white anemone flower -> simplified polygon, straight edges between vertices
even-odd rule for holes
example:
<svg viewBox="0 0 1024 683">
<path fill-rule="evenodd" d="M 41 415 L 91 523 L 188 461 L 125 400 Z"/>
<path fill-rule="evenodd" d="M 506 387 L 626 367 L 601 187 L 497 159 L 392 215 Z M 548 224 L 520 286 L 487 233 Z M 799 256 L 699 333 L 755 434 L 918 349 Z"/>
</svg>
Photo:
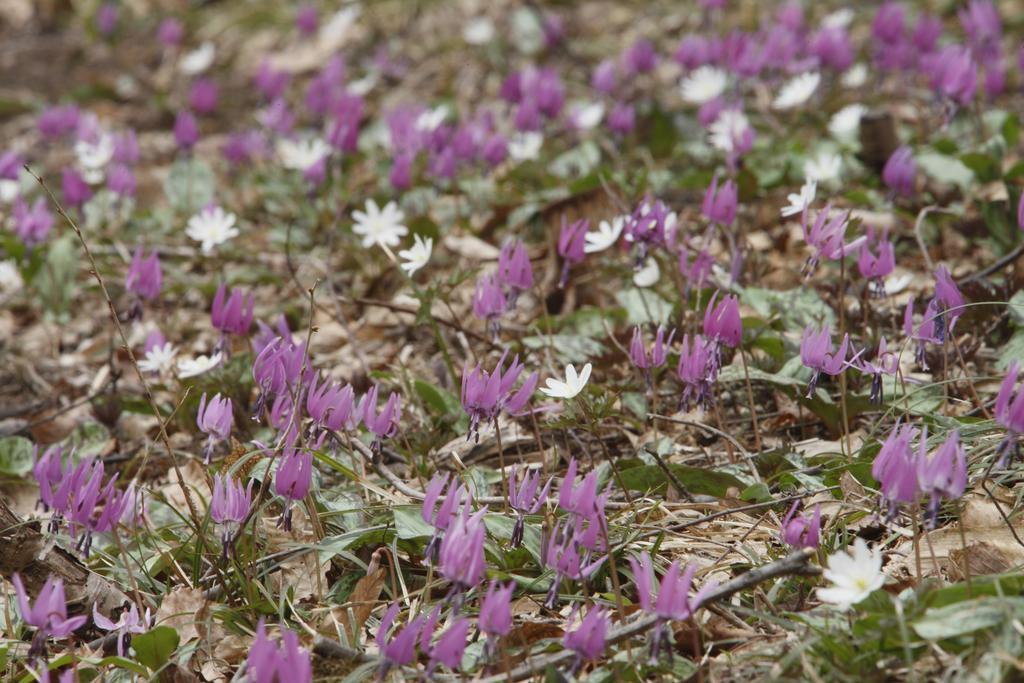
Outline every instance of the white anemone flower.
<svg viewBox="0 0 1024 683">
<path fill-rule="evenodd" d="M 422 132 L 431 132 L 437 129 L 446 119 L 448 115 L 448 108 L 444 105 L 440 105 L 434 108 L 426 110 L 418 116 L 414 123 L 416 130 Z"/>
<path fill-rule="evenodd" d="M 83 177 L 90 185 L 102 182 L 105 176 L 104 170 L 113 157 L 114 147 L 112 136 L 106 133 L 101 133 L 93 143 L 87 140 L 80 140 L 75 143 L 74 150 Z"/>
<path fill-rule="evenodd" d="M 636 286 L 642 288 L 647 288 L 652 286 L 660 280 L 660 268 L 656 259 L 652 257 L 648 257 L 642 267 L 634 273 L 633 281 Z"/>
<path fill-rule="evenodd" d="M 867 111 L 867 107 L 859 103 L 854 103 L 842 108 L 832 116 L 828 125 L 828 129 L 831 135 L 838 140 L 845 141 L 855 139 L 858 133 L 861 118 Z"/>
<path fill-rule="evenodd" d="M 728 85 L 728 75 L 724 70 L 711 66 L 705 65 L 694 70 L 680 85 L 682 98 L 691 104 L 702 105 L 722 95 Z"/>
<path fill-rule="evenodd" d="M 822 601 L 834 604 L 841 610 L 845 610 L 867 598 L 872 592 L 882 587 L 885 581 L 885 575 L 882 571 L 882 557 L 880 552 L 869 549 L 862 538 L 856 538 L 852 555 L 844 551 L 839 551 L 829 557 L 823 575 L 833 585 L 817 589 L 817 595 Z"/>
<path fill-rule="evenodd" d="M 212 42 L 206 41 L 197 48 L 182 57 L 179 64 L 179 69 L 184 73 L 188 75 L 196 75 L 205 71 L 212 65 L 215 58 L 216 48 Z"/>
<path fill-rule="evenodd" d="M 825 16 L 822 20 L 822 26 L 826 28 L 844 28 L 850 25 L 854 17 L 854 13 L 852 9 L 844 7 Z"/>
<path fill-rule="evenodd" d="M 570 364 L 566 365 L 565 370 L 566 380 L 562 381 L 551 378 L 546 379 L 547 388 L 541 388 L 542 392 L 551 398 L 571 399 L 578 395 L 587 384 L 592 370 L 592 363 L 587 363 L 578 374 L 574 366 Z"/>
<path fill-rule="evenodd" d="M 177 349 L 169 342 L 165 343 L 166 344 L 153 346 L 149 351 L 144 358 L 138 361 L 139 369 L 145 372 L 162 373 L 169 371 L 174 366 L 174 359 L 177 353 Z"/>
<path fill-rule="evenodd" d="M 305 171 L 319 162 L 331 152 L 330 146 L 323 140 L 317 137 L 294 140 L 282 138 L 277 141 L 276 150 L 283 166 L 288 169 L 300 171 Z"/>
<path fill-rule="evenodd" d="M 866 83 L 868 75 L 868 69 L 866 65 L 862 63 L 856 63 L 842 74 L 840 81 L 843 86 L 847 88 L 858 88 L 862 86 Z"/>
<path fill-rule="evenodd" d="M 203 374 L 217 367 L 221 363 L 222 355 L 219 351 L 209 356 L 199 355 L 193 359 L 189 358 L 181 359 L 177 362 L 178 377 L 182 379 L 193 377 Z"/>
<path fill-rule="evenodd" d="M 22 288 L 24 283 L 16 262 L 13 259 L 0 262 L 0 292 L 15 292 Z"/>
<path fill-rule="evenodd" d="M 842 166 L 842 160 L 840 155 L 824 151 L 805 161 L 803 168 L 806 180 L 815 182 L 821 184 L 834 183 L 840 179 Z"/>
<path fill-rule="evenodd" d="M 216 247 L 239 235 L 239 230 L 235 227 L 236 219 L 236 214 L 225 212 L 219 205 L 205 208 L 190 218 L 186 228 L 186 235 L 192 239 L 201 243 L 201 250 L 205 253 L 209 253 Z"/>
<path fill-rule="evenodd" d="M 414 236 L 414 245 L 408 249 L 404 250 L 398 252 L 398 256 L 404 261 L 400 266 L 410 277 L 417 271 L 425 266 L 429 261 L 432 254 L 433 238 L 424 238 L 418 234 Z"/>
<path fill-rule="evenodd" d="M 588 254 L 601 252 L 615 245 L 622 234 L 626 222 L 629 217 L 625 215 L 615 216 L 611 221 L 601 220 L 597 231 L 588 231 L 584 237 L 585 241 L 584 252 Z"/>
<path fill-rule="evenodd" d="M 782 208 L 781 215 L 784 217 L 800 214 L 815 200 L 817 183 L 813 179 L 808 179 L 801 188 L 799 194 L 793 193 L 789 194 L 787 198 L 789 202 L 788 206 Z"/>
<path fill-rule="evenodd" d="M 373 199 L 368 199 L 365 205 L 365 211 L 353 211 L 352 216 L 355 222 L 353 226 L 353 232 L 362 237 L 362 247 L 368 248 L 378 244 L 383 246 L 394 247 L 399 245 L 402 237 L 408 235 L 408 229 L 403 223 L 406 217 L 394 201 L 390 201 L 381 209 Z"/>
<path fill-rule="evenodd" d="M 473 45 L 484 45 L 490 42 L 494 39 L 496 33 L 496 29 L 492 19 L 482 16 L 471 19 L 463 29 L 462 36 L 466 43 Z"/>
<path fill-rule="evenodd" d="M 534 160 L 538 158 L 544 140 L 541 133 L 533 131 L 516 133 L 508 142 L 508 152 L 511 158 L 517 161 L 521 161 Z"/>
<path fill-rule="evenodd" d="M 712 146 L 728 154 L 732 153 L 737 149 L 737 144 L 743 137 L 746 131 L 750 129 L 749 120 L 743 112 L 737 109 L 725 109 L 709 127 L 710 141 Z"/>
<path fill-rule="evenodd" d="M 806 72 L 792 78 L 784 84 L 773 102 L 773 108 L 780 110 L 792 109 L 806 103 L 815 92 L 821 80 L 820 72 Z"/>
<path fill-rule="evenodd" d="M 575 127 L 580 130 L 587 130 L 592 129 L 599 125 L 604 117 L 605 111 L 605 107 L 603 103 L 599 102 L 587 102 L 583 101 L 575 104 L 570 111 L 569 120 L 572 121 Z"/>
</svg>

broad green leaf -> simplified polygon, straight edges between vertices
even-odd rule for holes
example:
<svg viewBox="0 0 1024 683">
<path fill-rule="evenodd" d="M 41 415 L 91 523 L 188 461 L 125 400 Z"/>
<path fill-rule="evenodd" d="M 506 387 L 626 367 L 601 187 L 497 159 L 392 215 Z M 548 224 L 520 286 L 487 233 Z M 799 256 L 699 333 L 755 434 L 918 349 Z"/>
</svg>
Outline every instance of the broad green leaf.
<svg viewBox="0 0 1024 683">
<path fill-rule="evenodd" d="M 934 152 L 922 152 L 916 156 L 917 165 L 928 175 L 941 182 L 956 185 L 962 188 L 967 188 L 973 183 L 975 177 L 972 171 L 957 158 Z"/>
<path fill-rule="evenodd" d="M 587 140 L 579 145 L 561 154 L 550 163 L 549 170 L 556 176 L 563 179 L 578 178 L 585 176 L 596 168 L 600 161 L 601 155 L 599 147 L 592 140 Z"/>
<path fill-rule="evenodd" d="M 433 527 L 422 519 L 421 506 L 395 506 L 392 511 L 395 527 L 399 538 L 405 540 L 430 537 L 434 531 Z"/>
<path fill-rule="evenodd" d="M 414 380 L 414 389 L 422 401 L 433 411 L 441 415 L 455 414 L 459 411 L 460 407 L 459 399 L 449 392 L 443 389 L 423 380 Z"/>
<path fill-rule="evenodd" d="M 147 632 L 132 638 L 132 646 L 135 651 L 137 660 L 153 671 L 157 671 L 165 665 L 173 652 L 177 649 L 180 637 L 174 628 L 167 626 L 159 626 Z"/>
<path fill-rule="evenodd" d="M 1024 598 L 1016 597 L 984 597 L 970 600 L 927 610 L 924 616 L 911 624 L 920 637 L 931 640 L 938 640 L 960 636 L 980 630 L 991 628 L 1007 620 L 1019 618 L 1024 612 Z"/>
<path fill-rule="evenodd" d="M 595 339 L 586 336 L 565 334 L 556 334 L 552 335 L 542 335 L 523 338 L 522 343 L 529 349 L 540 349 L 550 346 L 561 363 L 580 363 L 592 358 L 602 356 L 606 350 L 604 345 Z"/>
<path fill-rule="evenodd" d="M 836 319 L 833 311 L 812 288 L 808 287 L 779 291 L 754 287 L 742 289 L 740 294 L 741 300 L 752 308 L 766 321 L 776 317 L 782 320 L 784 328 L 788 331 L 801 331 L 809 324 L 820 326 L 825 323 L 834 327 Z"/>
<path fill-rule="evenodd" d="M 741 491 L 745 488 L 743 482 L 732 475 L 707 469 L 678 464 L 667 464 L 670 469 L 680 482 L 690 493 L 715 496 L 720 498 L 725 497 L 728 488 L 734 487 Z M 622 485 L 631 490 L 665 492 L 669 485 L 668 477 L 658 465 L 645 465 L 621 471 Z"/>
<path fill-rule="evenodd" d="M 209 165 L 197 159 L 177 161 L 173 164 L 164 183 L 164 191 L 172 207 L 180 213 L 190 215 L 195 213 L 214 199 L 216 188 L 216 177 Z"/>
<path fill-rule="evenodd" d="M 617 292 L 616 298 L 620 305 L 626 310 L 629 325 L 640 325 L 648 323 L 663 323 L 667 322 L 672 311 L 672 307 L 669 303 L 654 291 L 632 287 Z"/>
<path fill-rule="evenodd" d="M 970 152 L 960 156 L 960 161 L 968 168 L 972 171 L 979 182 L 984 183 L 992 182 L 1000 177 L 1000 165 L 998 160 L 991 156 L 980 152 Z"/>
<path fill-rule="evenodd" d="M 16 436 L 0 439 L 0 475 L 22 476 L 31 471 L 33 464 L 33 443 L 24 437 Z"/>
</svg>

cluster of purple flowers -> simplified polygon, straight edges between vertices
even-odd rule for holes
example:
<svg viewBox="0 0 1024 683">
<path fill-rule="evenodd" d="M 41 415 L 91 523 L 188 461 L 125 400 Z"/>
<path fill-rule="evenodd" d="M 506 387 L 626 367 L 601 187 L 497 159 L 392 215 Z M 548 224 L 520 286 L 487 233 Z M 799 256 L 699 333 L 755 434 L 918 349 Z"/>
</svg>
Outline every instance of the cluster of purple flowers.
<svg viewBox="0 0 1024 683">
<path fill-rule="evenodd" d="M 897 514 L 900 505 L 914 503 L 922 495 L 928 497 L 926 520 L 929 526 L 934 527 L 941 501 L 959 498 L 964 492 L 967 482 L 966 456 L 957 431 L 952 432 L 934 454 L 928 455 L 927 428 L 920 430 L 910 425 L 897 423 L 877 454 L 872 466 L 872 474 L 879 483 L 882 499 L 887 506 L 887 515 L 890 520 Z M 912 447 L 912 441 L 918 437 L 918 446 L 916 450 Z"/>
<path fill-rule="evenodd" d="M 651 633 L 651 662 L 656 662 L 662 653 L 666 653 L 671 660 L 673 647 L 670 625 L 671 621 L 682 621 L 691 618 L 706 595 L 715 587 L 715 583 L 707 583 L 691 597 L 690 593 L 697 566 L 691 563 L 680 575 L 681 564 L 678 559 L 672 562 L 661 581 L 656 599 L 652 599 L 652 589 L 654 585 L 653 563 L 649 554 L 645 552 L 637 556 L 631 557 L 629 561 L 632 569 L 641 608 L 644 612 L 656 615 L 658 620 Z"/>
<path fill-rule="evenodd" d="M 473 311 L 475 316 L 487 322 L 493 337 L 497 338 L 500 328 L 500 318 L 513 309 L 520 295 L 533 287 L 533 272 L 525 244 L 518 239 L 505 244 L 500 251 L 496 271 L 482 275 L 477 281 L 473 296 Z"/>
<path fill-rule="evenodd" d="M 76 548 L 88 557 L 94 533 L 111 532 L 119 523 L 134 524 L 139 515 L 139 501 L 133 484 L 123 491 L 116 488 L 118 475 L 111 476 L 104 485 L 104 464 L 90 457 L 75 465 L 69 456 L 66 461 L 60 445 L 47 448 L 34 464 L 32 472 L 40 488 L 40 502 L 46 512 L 53 512 L 50 525 L 51 534 L 57 532 L 66 520 L 72 540 L 77 540 Z"/>
<path fill-rule="evenodd" d="M 535 389 L 540 375 L 536 372 L 528 375 L 518 390 L 512 391 L 524 368 L 516 355 L 507 370 L 502 371 L 507 352 L 504 352 L 499 360 L 493 372 L 489 373 L 479 364 L 471 370 L 467 362 L 463 370 L 461 390 L 461 399 L 462 407 L 470 418 L 470 425 L 467 435 L 467 440 L 474 438 L 479 439 L 479 424 L 495 421 L 502 410 L 514 416 L 527 404 Z"/>
<path fill-rule="evenodd" d="M 294 681 L 298 683 L 307 683 L 312 681 L 312 666 L 310 652 L 299 645 L 297 634 L 288 629 L 282 628 L 281 640 L 278 644 L 267 636 L 264 620 L 261 618 L 257 625 L 256 636 L 250 648 L 246 662 L 247 680 L 257 683 L 272 683 L 284 681 Z"/>
</svg>

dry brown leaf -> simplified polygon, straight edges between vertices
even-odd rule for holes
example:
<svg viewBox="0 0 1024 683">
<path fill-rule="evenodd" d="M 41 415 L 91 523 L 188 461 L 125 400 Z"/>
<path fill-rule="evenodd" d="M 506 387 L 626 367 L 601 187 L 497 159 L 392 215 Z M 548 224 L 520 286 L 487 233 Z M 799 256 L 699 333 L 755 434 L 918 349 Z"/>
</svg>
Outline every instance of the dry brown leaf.
<svg viewBox="0 0 1024 683">
<path fill-rule="evenodd" d="M 180 586 L 175 588 L 164 598 L 155 616 L 155 625 L 166 625 L 176 629 L 179 635 L 180 643 L 184 644 L 199 636 L 198 627 L 207 609 L 207 603 L 202 590 Z"/>
<path fill-rule="evenodd" d="M 960 549 L 949 550 L 949 561 L 947 567 L 947 571 L 951 580 L 957 581 L 965 579 L 967 575 L 965 568 L 969 570 L 969 575 L 973 576 L 997 574 L 1003 573 L 1011 569 L 1014 565 L 999 547 L 986 541 L 979 541 L 969 545 L 966 550 Z"/>
<path fill-rule="evenodd" d="M 357 582 L 346 604 L 331 609 L 335 618 L 341 625 L 348 636 L 356 639 L 378 601 L 385 584 L 386 572 L 384 568 L 376 568 Z"/>
</svg>

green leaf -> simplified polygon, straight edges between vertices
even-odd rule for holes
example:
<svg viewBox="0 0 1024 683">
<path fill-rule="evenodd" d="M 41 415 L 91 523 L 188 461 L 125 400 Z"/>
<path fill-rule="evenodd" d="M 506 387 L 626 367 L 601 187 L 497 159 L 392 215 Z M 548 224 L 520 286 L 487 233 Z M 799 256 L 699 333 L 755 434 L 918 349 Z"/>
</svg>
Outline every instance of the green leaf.
<svg viewBox="0 0 1024 683">
<path fill-rule="evenodd" d="M 667 464 L 670 469 L 680 482 L 690 493 L 714 496 L 720 498 L 725 497 L 728 488 L 734 487 L 740 490 L 745 488 L 743 483 L 731 474 L 678 464 Z M 631 490 L 649 492 L 665 492 L 669 484 L 667 476 L 658 465 L 645 465 L 621 471 L 622 485 Z"/>
<path fill-rule="evenodd" d="M 80 459 L 101 455 L 111 441 L 110 431 L 103 425 L 97 422 L 90 421 L 79 424 L 68 438 L 69 445 L 74 449 L 76 457 Z"/>
<path fill-rule="evenodd" d="M 434 530 L 432 526 L 423 520 L 420 506 L 397 506 L 392 509 L 394 522 L 398 537 L 404 540 L 428 538 L 433 534 Z"/>
<path fill-rule="evenodd" d="M 601 154 L 599 147 L 591 140 L 586 140 L 581 144 L 561 154 L 550 163 L 549 170 L 556 176 L 563 179 L 584 177 L 596 168 L 600 162 Z"/>
<path fill-rule="evenodd" d="M 529 349 L 542 349 L 550 345 L 559 361 L 563 363 L 575 363 L 584 362 L 590 358 L 602 356 L 606 351 L 605 347 L 601 342 L 587 336 L 566 334 L 556 334 L 552 335 L 542 335 L 523 338 L 522 343 Z"/>
<path fill-rule="evenodd" d="M 449 392 L 443 389 L 423 380 L 414 380 L 414 389 L 422 401 L 432 410 L 441 415 L 456 414 L 459 410 L 461 405 L 459 399 Z"/>
<path fill-rule="evenodd" d="M 983 597 L 975 600 L 960 602 L 942 607 L 928 609 L 923 617 L 914 622 L 912 626 L 920 637 L 931 640 L 938 640 L 960 636 L 980 630 L 994 627 L 1007 620 L 1017 618 L 1024 613 L 1024 598 L 1014 597 Z"/>
<path fill-rule="evenodd" d="M 209 165 L 197 159 L 190 160 L 179 160 L 173 164 L 164 183 L 164 191 L 172 207 L 178 212 L 190 215 L 195 213 L 214 199 L 216 188 L 216 178 L 213 171 Z"/>
<path fill-rule="evenodd" d="M 978 181 L 982 183 L 992 182 L 1000 177 L 1000 165 L 998 160 L 991 156 L 980 152 L 970 152 L 960 156 L 960 161 L 973 172 Z"/>
<path fill-rule="evenodd" d="M 997 362 L 997 367 L 1002 370 L 1007 369 L 1012 362 L 1016 361 L 1020 363 L 1024 363 L 1024 329 L 1015 332 L 1008 342 L 1003 345 L 999 352 L 999 356 Z"/>
<path fill-rule="evenodd" d="M 132 646 L 136 653 L 136 659 L 153 671 L 157 671 L 166 664 L 173 652 L 177 649 L 180 637 L 174 628 L 167 626 L 158 626 L 150 631 L 132 638 Z"/>
<path fill-rule="evenodd" d="M 1001 127 L 1001 133 L 1008 147 L 1016 147 L 1020 139 L 1020 120 L 1017 114 L 1009 114 L 1006 118 Z"/>
<path fill-rule="evenodd" d="M 41 302 L 48 312 L 60 318 L 65 316 L 69 309 L 74 290 L 75 279 L 78 271 L 78 252 L 74 237 L 69 232 L 52 242 L 46 250 L 45 265 L 36 272 L 33 283 L 39 294 Z"/>
<path fill-rule="evenodd" d="M 743 302 L 750 306 L 766 321 L 777 317 L 782 320 L 784 329 L 788 331 L 802 331 L 809 323 L 819 326 L 826 322 L 829 326 L 835 325 L 835 314 L 831 309 L 812 288 L 803 287 L 795 289 L 779 291 L 754 287 L 743 288 L 740 295 Z"/>
<path fill-rule="evenodd" d="M 932 143 L 932 147 L 937 151 L 944 155 L 952 156 L 956 154 L 959 148 L 955 141 L 947 137 L 948 138 L 941 138 Z"/>
<path fill-rule="evenodd" d="M 31 471 L 33 464 L 33 444 L 29 439 L 17 436 L 0 439 L 0 474 L 20 477 Z"/>
<path fill-rule="evenodd" d="M 672 154 L 679 138 L 679 134 L 670 116 L 656 107 L 652 112 L 650 118 L 648 147 L 652 155 L 656 158 L 664 158 Z"/>
<path fill-rule="evenodd" d="M 1008 311 L 1011 322 L 1015 327 L 1024 327 L 1024 290 L 1020 290 L 1011 297 L 1008 303 Z"/>
<path fill-rule="evenodd" d="M 919 167 L 928 175 L 941 182 L 956 185 L 962 188 L 968 188 L 974 181 L 974 173 L 957 158 L 934 152 L 922 152 L 915 157 Z"/>
<path fill-rule="evenodd" d="M 658 294 L 651 290 L 642 290 L 634 287 L 624 289 L 616 293 L 616 298 L 619 303 L 626 311 L 629 325 L 640 325 L 648 323 L 666 323 L 672 311 L 672 306 Z"/>
</svg>

